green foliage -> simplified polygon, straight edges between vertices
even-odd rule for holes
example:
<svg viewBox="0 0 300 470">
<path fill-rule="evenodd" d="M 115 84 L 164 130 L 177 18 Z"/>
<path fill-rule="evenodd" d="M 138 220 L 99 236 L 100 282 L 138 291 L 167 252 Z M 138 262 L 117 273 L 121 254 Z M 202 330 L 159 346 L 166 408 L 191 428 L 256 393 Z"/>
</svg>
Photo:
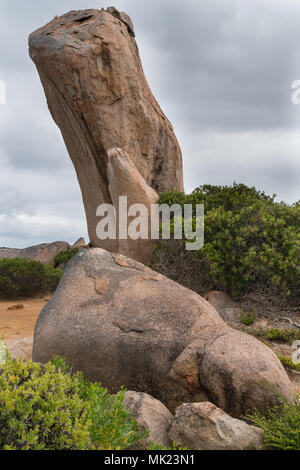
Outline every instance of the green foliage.
<svg viewBox="0 0 300 470">
<path fill-rule="evenodd" d="M 102 388 L 100 384 L 91 384 L 85 380 L 83 374 L 71 374 L 64 360 L 57 358 L 44 366 L 40 364 L 30 362 L 26 363 L 21 360 L 15 361 L 6 353 L 5 362 L 1 359 L 0 366 L 0 450 L 87 450 L 91 449 L 104 450 L 116 450 L 128 448 L 145 437 L 140 433 L 136 422 L 123 407 L 124 390 L 113 396 L 109 395 L 106 389 Z"/>
<path fill-rule="evenodd" d="M 182 241 L 173 240 L 160 242 L 157 247 L 153 267 L 168 275 L 173 279 L 201 293 L 211 289 L 223 290 L 236 297 L 251 292 L 257 287 L 265 286 L 274 288 L 288 296 L 292 295 L 296 297 L 300 295 L 300 278 L 299 274 L 300 260 L 300 204 L 289 205 L 275 202 L 274 197 L 270 197 L 261 192 L 243 185 L 234 184 L 231 188 L 206 185 L 198 188 L 191 194 L 186 196 L 178 192 L 161 194 L 159 204 L 181 204 L 193 204 L 194 209 L 199 204 L 205 204 L 205 244 L 203 249 L 193 252 L 187 252 Z"/>
<path fill-rule="evenodd" d="M 182 448 L 175 443 L 172 444 L 174 445 L 170 448 L 167 448 L 160 445 L 156 443 L 151 443 L 147 448 L 147 450 L 154 451 L 183 451 L 190 450 L 186 448 Z"/>
<path fill-rule="evenodd" d="M 256 314 L 252 313 L 245 313 L 247 314 L 242 314 L 239 319 L 240 323 L 244 325 L 248 326 L 254 323 L 257 317 L 256 318 Z"/>
<path fill-rule="evenodd" d="M 15 361 L 8 357 L 5 364 L 0 367 L 0 449 L 9 450 L 42 450 L 87 449 L 91 448 L 90 433 L 91 424 L 88 420 L 85 408 L 85 401 L 79 396 L 79 382 L 76 377 L 72 378 L 56 370 L 54 366 L 50 364 L 44 366 L 30 362 L 27 364 L 21 360 Z"/>
<path fill-rule="evenodd" d="M 294 364 L 294 363 L 290 357 L 282 356 L 279 354 L 277 354 L 278 357 L 281 362 L 285 368 L 297 371 L 298 372 L 300 372 L 300 364 Z"/>
<path fill-rule="evenodd" d="M 263 429 L 263 436 L 266 447 L 271 450 L 300 450 L 300 396 L 297 396 L 293 403 L 284 402 L 282 406 L 269 409 L 265 412 L 261 412 L 256 410 L 249 416 L 247 416 L 247 420 L 251 423 Z"/>
<path fill-rule="evenodd" d="M 63 265 L 67 263 L 79 252 L 79 248 L 78 247 L 63 251 L 57 255 L 54 259 L 54 266 L 57 267 Z"/>
<path fill-rule="evenodd" d="M 56 289 L 62 274 L 62 271 L 36 261 L 31 261 L 26 259 L 14 258 L 4 258 L 0 260 L 0 297 L 12 298 L 15 297 L 29 297 L 38 294 L 53 291 Z"/>
<path fill-rule="evenodd" d="M 258 338 L 267 340 L 271 341 L 275 341 L 292 344 L 295 341 L 300 340 L 300 330 L 294 329 L 280 329 L 274 328 L 272 329 L 256 329 L 251 332 L 251 334 L 252 334 Z"/>
</svg>

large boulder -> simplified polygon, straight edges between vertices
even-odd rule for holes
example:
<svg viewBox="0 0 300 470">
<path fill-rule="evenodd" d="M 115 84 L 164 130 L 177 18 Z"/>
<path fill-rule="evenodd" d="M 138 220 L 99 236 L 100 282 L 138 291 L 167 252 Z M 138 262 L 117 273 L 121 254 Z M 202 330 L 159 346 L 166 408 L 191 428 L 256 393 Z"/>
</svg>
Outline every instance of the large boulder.
<svg viewBox="0 0 300 470">
<path fill-rule="evenodd" d="M 255 339 L 241 332 L 232 330 L 220 317 L 214 308 L 198 295 L 131 259 L 109 253 L 101 249 L 86 249 L 71 260 L 53 297 L 41 312 L 35 328 L 33 355 L 34 361 L 47 362 L 55 355 L 65 357 L 74 370 L 83 370 L 89 380 L 99 381 L 114 394 L 124 384 L 127 389 L 147 393 L 162 401 L 171 411 L 184 402 L 211 401 L 233 415 L 238 417 L 253 407 L 262 408 L 270 404 L 278 403 L 278 394 L 289 399 L 292 394 L 292 386 L 283 366 L 270 349 Z"/>
<path fill-rule="evenodd" d="M 173 416 L 170 412 L 161 402 L 147 394 L 139 392 L 127 391 L 123 402 L 124 406 L 136 420 L 142 432 L 146 431 L 148 435 L 139 446 L 145 449 L 154 443 L 164 447 L 171 447 L 172 443 L 169 437 L 169 433 L 172 421 L 173 421 Z"/>
<path fill-rule="evenodd" d="M 171 125 L 152 94 L 144 74 L 137 45 L 134 36 L 133 26 L 129 16 L 111 7 L 107 10 L 92 10 L 72 11 L 55 19 L 29 36 L 30 55 L 36 66 L 42 82 L 50 111 L 61 132 L 73 163 L 75 167 L 82 192 L 87 219 L 90 240 L 93 246 L 102 247 L 110 251 L 123 252 L 117 240 L 99 240 L 96 228 L 99 221 L 96 212 L 99 205 L 113 203 L 107 174 L 108 150 L 112 148 L 119 148 L 127 153 L 146 184 L 159 193 L 164 191 L 177 190 L 183 191 L 183 179 L 181 151 Z M 127 195 L 129 190 L 135 193 L 135 202 L 139 203 L 139 190 L 128 185 L 123 196 Z"/>
<path fill-rule="evenodd" d="M 178 444 L 182 447 L 186 447 L 192 450 L 234 450 L 259 449 L 263 447 L 262 430 L 237 419 L 233 418 L 211 403 L 207 402 L 202 403 L 184 404 L 176 410 L 175 418 L 172 422 L 172 426 L 169 435 L 170 439 Z"/>
</svg>

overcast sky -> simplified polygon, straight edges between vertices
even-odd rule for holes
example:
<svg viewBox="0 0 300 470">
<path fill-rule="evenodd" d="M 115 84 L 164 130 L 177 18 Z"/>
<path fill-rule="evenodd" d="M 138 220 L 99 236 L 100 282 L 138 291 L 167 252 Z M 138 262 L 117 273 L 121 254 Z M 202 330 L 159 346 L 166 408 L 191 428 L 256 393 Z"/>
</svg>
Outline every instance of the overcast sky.
<svg viewBox="0 0 300 470">
<path fill-rule="evenodd" d="M 300 78 L 300 0 L 132 0 L 114 0 L 113 5 L 132 17 L 146 75 L 155 96 L 172 123 L 182 148 L 186 192 L 202 184 L 230 185 L 235 181 L 255 186 L 271 194 L 276 193 L 279 199 L 292 203 L 300 199 L 300 106 L 291 104 L 292 82 Z M 81 236 L 87 237 L 84 211 L 79 187 L 74 170 L 58 129 L 51 118 L 36 70 L 28 55 L 28 34 L 55 17 L 73 9 L 98 8 L 111 6 L 100 1 L 86 0 L 0 0 L 0 79 L 7 84 L 7 105 L 0 105 L 0 246 L 21 247 L 62 239 L 72 243 Z"/>
</svg>

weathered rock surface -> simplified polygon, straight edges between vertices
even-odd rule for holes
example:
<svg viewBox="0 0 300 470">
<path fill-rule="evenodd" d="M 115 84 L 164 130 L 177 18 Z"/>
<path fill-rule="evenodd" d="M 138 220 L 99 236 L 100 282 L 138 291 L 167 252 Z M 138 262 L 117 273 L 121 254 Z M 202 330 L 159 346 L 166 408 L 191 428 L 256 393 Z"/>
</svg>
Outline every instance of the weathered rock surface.
<svg viewBox="0 0 300 470">
<path fill-rule="evenodd" d="M 18 359 L 22 358 L 26 361 L 28 361 L 32 359 L 33 338 L 34 337 L 31 336 L 27 337 L 23 337 L 11 339 L 8 339 L 6 342 L 7 349 L 10 354 L 14 359 Z"/>
<path fill-rule="evenodd" d="M 204 299 L 208 301 L 217 311 L 223 320 L 227 322 L 238 322 L 240 317 L 242 314 L 242 310 L 239 308 L 238 303 L 233 300 L 229 295 L 224 292 L 220 291 L 210 291 L 208 294 L 204 295 Z"/>
<path fill-rule="evenodd" d="M 0 248 L 0 258 L 23 258 L 38 261 L 45 264 L 51 263 L 55 257 L 61 252 L 70 249 L 70 245 L 65 242 L 55 242 L 53 243 L 47 243 L 34 246 L 23 249 Z"/>
<path fill-rule="evenodd" d="M 223 411 L 211 403 L 207 402 L 202 403 L 184 404 L 176 410 L 176 414 L 169 435 L 171 440 L 182 447 L 186 447 L 192 450 L 243 450 L 256 448 L 257 449 L 262 448 L 263 444 L 262 434 L 262 430 L 237 419 L 231 417 Z"/>
<path fill-rule="evenodd" d="M 127 196 L 127 207 L 129 208 L 136 204 L 141 204 L 148 210 L 148 216 L 144 217 L 148 225 L 144 239 L 142 238 L 135 240 L 130 237 L 127 239 L 122 240 L 117 226 L 117 234 L 119 249 L 119 253 L 134 259 L 147 262 L 151 258 L 154 248 L 154 244 L 151 240 L 151 207 L 158 202 L 158 194 L 147 184 L 126 152 L 117 148 L 108 150 L 108 161 L 107 172 L 109 185 L 109 189 L 114 207 L 117 209 L 117 221 L 123 216 L 119 212 L 119 198 L 126 194 Z M 130 228 L 130 223 L 139 215 L 136 214 L 132 217 L 128 217 L 128 228 Z M 138 231 L 141 231 L 141 227 L 139 227 Z"/>
<path fill-rule="evenodd" d="M 142 441 L 141 447 L 145 449 L 152 443 L 156 443 L 164 447 L 170 447 L 172 443 L 168 435 L 173 417 L 169 410 L 159 401 L 147 394 L 143 393 L 139 393 L 131 391 L 127 391 L 125 394 L 124 404 L 125 408 L 129 411 L 136 420 L 142 432 L 147 431 L 150 435 Z"/>
<path fill-rule="evenodd" d="M 86 245 L 85 239 L 83 238 L 79 238 L 72 246 L 72 248 L 78 248 L 85 247 Z"/>
<path fill-rule="evenodd" d="M 29 36 L 30 55 L 38 70 L 45 92 L 51 114 L 59 127 L 76 170 L 83 196 L 90 239 L 93 246 L 99 246 L 114 252 L 122 251 L 116 240 L 98 240 L 96 228 L 99 219 L 96 215 L 97 207 L 103 203 L 111 204 L 113 198 L 110 192 L 107 171 L 108 158 L 107 153 L 110 148 L 119 148 L 127 153 L 146 184 L 158 192 L 173 190 L 183 190 L 182 160 L 180 148 L 171 125 L 153 96 L 144 75 L 137 45 L 133 36 L 133 26 L 128 16 L 114 9 L 108 11 L 91 10 L 73 11 L 53 20 Z M 134 188 L 125 187 L 125 195 Z M 139 203 L 139 194 L 137 190 L 135 202 Z"/>
<path fill-rule="evenodd" d="M 253 407 L 261 408 L 278 402 L 278 394 L 289 399 L 293 392 L 290 381 L 281 363 L 270 349 L 252 337 L 230 328 L 219 316 L 215 309 L 197 294 L 132 260 L 119 255 L 113 255 L 101 249 L 84 250 L 70 261 L 57 290 L 52 298 L 42 311 L 36 325 L 34 340 L 33 358 L 37 361 L 46 362 L 56 355 L 65 357 L 75 370 L 83 370 L 88 379 L 99 381 L 115 394 L 123 384 L 130 390 L 148 393 L 163 402 L 171 411 L 183 403 L 210 401 L 234 416 L 238 417 Z"/>
</svg>

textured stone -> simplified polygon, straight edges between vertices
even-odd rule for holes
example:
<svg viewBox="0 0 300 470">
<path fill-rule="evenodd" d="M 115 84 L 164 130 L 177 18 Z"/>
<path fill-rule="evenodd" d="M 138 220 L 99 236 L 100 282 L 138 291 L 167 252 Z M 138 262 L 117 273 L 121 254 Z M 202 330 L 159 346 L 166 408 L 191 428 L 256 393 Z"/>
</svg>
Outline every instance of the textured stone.
<svg viewBox="0 0 300 470">
<path fill-rule="evenodd" d="M 278 403 L 279 395 L 290 398 L 293 392 L 290 381 L 281 363 L 270 349 L 252 337 L 230 328 L 220 317 L 214 308 L 197 294 L 171 281 L 139 263 L 119 255 L 113 255 L 101 249 L 88 249 L 81 252 L 69 262 L 58 288 L 51 300 L 42 311 L 36 324 L 33 355 L 35 361 L 46 362 L 56 355 L 66 358 L 74 370 L 83 370 L 88 379 L 99 381 L 114 394 L 124 384 L 127 389 L 147 393 L 160 400 L 172 411 L 182 403 L 210 401 L 234 416 L 239 417 L 253 407 L 264 408 L 268 405 Z M 96 279 L 101 279 L 100 289 L 102 294 L 97 293 Z"/>
<path fill-rule="evenodd" d="M 10 354 L 14 359 L 18 359 L 22 358 L 26 361 L 28 361 L 32 359 L 33 337 L 31 336 L 29 337 L 23 337 L 11 339 L 8 339 L 6 342 L 7 349 Z"/>
<path fill-rule="evenodd" d="M 158 192 L 173 190 L 183 190 L 183 180 L 181 151 L 171 125 L 153 96 L 144 75 L 137 45 L 132 33 L 133 27 L 122 12 L 119 20 L 117 14 L 103 10 L 70 11 L 31 34 L 29 39 L 30 55 L 38 70 L 45 92 L 51 114 L 59 127 L 76 170 L 82 193 L 87 219 L 90 240 L 93 246 L 99 246 L 113 252 L 121 251 L 117 240 L 98 240 L 96 229 L 99 219 L 96 215 L 97 207 L 103 203 L 112 203 L 107 172 L 108 157 L 107 153 L 110 148 L 119 148 L 127 153 L 146 184 Z M 125 197 L 130 188 L 126 188 Z"/>
<path fill-rule="evenodd" d="M 51 263 L 58 254 L 63 251 L 70 249 L 69 243 L 64 242 L 56 242 L 52 243 L 47 243 L 34 246 L 23 249 L 0 248 L 0 258 L 23 258 L 38 261 L 42 263 L 47 264 Z"/>
<path fill-rule="evenodd" d="M 86 246 L 86 243 L 84 238 L 79 238 L 72 246 L 72 248 L 81 248 Z"/>
<path fill-rule="evenodd" d="M 232 418 L 223 411 L 207 401 L 202 403 L 185 404 L 178 408 L 169 434 L 170 439 L 178 444 L 182 447 L 186 447 L 192 450 L 243 450 L 256 448 L 257 449 L 262 448 L 263 444 L 262 434 L 262 430 L 237 419 Z"/>
<path fill-rule="evenodd" d="M 221 291 L 212 291 L 207 294 L 204 297 L 218 312 L 223 320 L 227 322 L 238 322 L 241 315 L 242 315 L 242 311 L 239 307 L 237 303 L 227 294 Z"/>
<path fill-rule="evenodd" d="M 131 412 L 132 415 L 136 420 L 142 432 L 147 431 L 150 435 L 142 441 L 141 447 L 145 449 L 152 443 L 156 443 L 164 447 L 170 447 L 172 443 L 168 435 L 173 417 L 169 410 L 159 401 L 147 394 L 143 393 L 139 393 L 131 391 L 127 391 L 125 394 L 124 405 L 127 410 Z"/>
</svg>

